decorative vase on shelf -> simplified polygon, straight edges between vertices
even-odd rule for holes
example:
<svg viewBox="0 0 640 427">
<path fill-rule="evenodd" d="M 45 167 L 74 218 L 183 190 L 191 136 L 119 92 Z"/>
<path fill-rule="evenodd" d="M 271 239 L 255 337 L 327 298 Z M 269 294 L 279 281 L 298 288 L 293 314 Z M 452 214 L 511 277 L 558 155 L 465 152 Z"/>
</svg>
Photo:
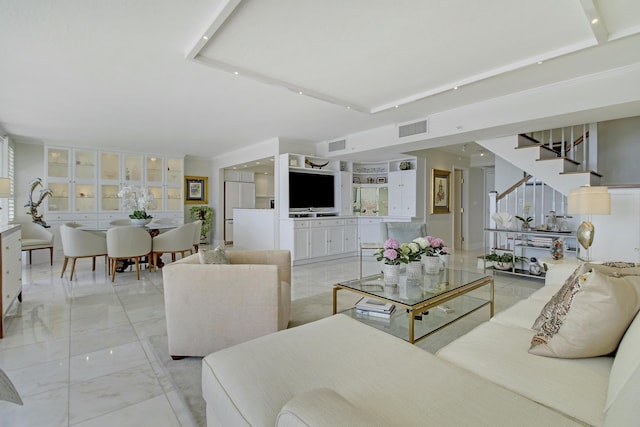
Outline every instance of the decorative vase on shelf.
<svg viewBox="0 0 640 427">
<path fill-rule="evenodd" d="M 383 264 L 382 269 L 384 281 L 384 284 L 387 286 L 397 285 L 399 283 L 400 273 L 400 265 Z"/>
<path fill-rule="evenodd" d="M 146 218 L 142 219 L 138 218 L 131 218 L 130 220 L 134 225 L 142 227 L 148 224 L 152 221 L 152 218 Z"/>
<path fill-rule="evenodd" d="M 425 256 L 424 258 L 423 256 L 425 274 L 437 274 L 440 272 L 440 268 L 441 264 L 439 256 Z"/>
<path fill-rule="evenodd" d="M 418 261 L 413 261 L 408 263 L 406 267 L 406 276 L 408 281 L 411 280 L 420 280 L 422 277 L 422 264 L 420 260 L 416 260 Z"/>
</svg>

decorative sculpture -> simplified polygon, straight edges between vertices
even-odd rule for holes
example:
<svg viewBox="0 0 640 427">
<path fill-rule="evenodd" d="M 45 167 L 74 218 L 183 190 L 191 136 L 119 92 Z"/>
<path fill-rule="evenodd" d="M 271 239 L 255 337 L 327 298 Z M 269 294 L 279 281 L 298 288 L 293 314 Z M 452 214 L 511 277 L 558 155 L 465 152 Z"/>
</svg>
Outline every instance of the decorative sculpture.
<svg viewBox="0 0 640 427">
<path fill-rule="evenodd" d="M 317 164 L 312 162 L 308 159 L 305 159 L 305 163 L 313 168 L 316 168 L 321 169 L 329 164 L 329 161 L 323 164 Z"/>
<path fill-rule="evenodd" d="M 33 197 L 33 193 L 35 189 L 39 186 L 43 186 L 41 178 L 36 178 L 29 183 L 30 187 L 29 202 L 23 207 L 29 207 L 29 213 L 32 217 L 32 221 L 37 224 L 41 225 L 42 227 L 49 228 L 50 226 L 46 224 L 43 218 L 43 215 L 38 215 L 37 209 L 46 197 L 54 195 L 50 188 L 44 188 L 40 190 L 38 199 L 34 204 Z"/>
</svg>

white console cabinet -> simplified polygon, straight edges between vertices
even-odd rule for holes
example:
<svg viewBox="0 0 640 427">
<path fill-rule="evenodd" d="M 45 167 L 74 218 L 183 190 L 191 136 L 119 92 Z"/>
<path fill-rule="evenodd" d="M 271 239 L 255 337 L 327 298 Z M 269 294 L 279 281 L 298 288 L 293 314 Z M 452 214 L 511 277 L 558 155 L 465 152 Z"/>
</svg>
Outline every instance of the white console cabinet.
<svg viewBox="0 0 640 427">
<path fill-rule="evenodd" d="M 356 254 L 357 249 L 358 231 L 357 220 L 353 218 L 337 217 L 326 217 L 322 218 L 309 218 L 289 219 L 281 221 L 281 229 L 280 248 L 290 250 L 293 265 L 343 257 Z"/>
<path fill-rule="evenodd" d="M 0 267 L 1 274 L 0 279 L 0 294 L 3 296 L 0 300 L 0 338 L 2 338 L 4 333 L 4 318 L 11 305 L 16 298 L 22 302 L 22 283 L 21 238 L 21 230 L 20 225 L 11 225 L 0 229 Z"/>
</svg>

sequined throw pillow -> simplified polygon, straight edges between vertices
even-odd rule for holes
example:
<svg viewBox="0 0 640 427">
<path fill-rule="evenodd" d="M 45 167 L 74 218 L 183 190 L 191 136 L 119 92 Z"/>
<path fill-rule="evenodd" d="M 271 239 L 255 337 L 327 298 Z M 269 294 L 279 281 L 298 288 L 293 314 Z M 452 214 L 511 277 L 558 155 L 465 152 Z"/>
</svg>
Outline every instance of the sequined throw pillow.
<svg viewBox="0 0 640 427">
<path fill-rule="evenodd" d="M 222 246 L 218 246 L 214 249 L 204 248 L 200 248 L 198 252 L 199 258 L 201 264 L 230 264 L 228 256 L 225 250 Z"/>
<path fill-rule="evenodd" d="M 532 339 L 529 353 L 545 356 L 568 358 L 595 357 L 609 354 L 616 349 L 626 330 L 638 311 L 640 304 L 640 276 L 634 275 L 617 276 L 606 268 L 587 264 L 587 271 L 577 275 L 569 286 L 564 286 L 555 297 L 558 303 Z"/>
<path fill-rule="evenodd" d="M 558 306 L 569 288 L 576 285 L 574 284 L 582 274 L 588 271 L 588 268 L 586 264 L 580 264 L 574 271 L 565 281 L 563 285 L 557 293 L 546 303 L 537 319 L 533 322 L 532 329 L 538 331 L 539 331 L 542 325 L 552 317 Z"/>
</svg>

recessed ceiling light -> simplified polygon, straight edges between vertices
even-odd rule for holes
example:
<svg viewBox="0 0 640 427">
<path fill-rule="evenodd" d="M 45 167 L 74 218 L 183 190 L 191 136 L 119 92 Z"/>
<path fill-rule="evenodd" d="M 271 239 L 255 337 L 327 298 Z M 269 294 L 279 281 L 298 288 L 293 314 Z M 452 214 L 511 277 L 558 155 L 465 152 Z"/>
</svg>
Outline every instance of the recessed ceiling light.
<svg viewBox="0 0 640 427">
<path fill-rule="evenodd" d="M 539 65 L 543 63 L 543 61 L 538 61 L 537 64 Z"/>
<path fill-rule="evenodd" d="M 349 110 L 352 108 L 349 106 L 345 107 Z"/>
<path fill-rule="evenodd" d="M 454 90 L 458 90 L 458 86 L 454 86 L 453 89 Z"/>
<path fill-rule="evenodd" d="M 201 37 L 205 40 L 208 40 L 209 38 L 209 37 L 205 35 L 206 36 Z"/>
<path fill-rule="evenodd" d="M 396 109 L 399 108 L 399 105 L 395 105 L 394 109 L 395 107 Z"/>
<path fill-rule="evenodd" d="M 260 164 L 260 161 L 258 161 L 254 162 L 258 165 Z"/>
<path fill-rule="evenodd" d="M 239 73 L 240 72 L 236 71 L 235 70 L 234 75 L 238 76 L 236 75 L 239 75 Z"/>
<path fill-rule="evenodd" d="M 235 169 L 234 170 L 238 168 L 235 166 L 231 169 Z"/>
<path fill-rule="evenodd" d="M 480 152 L 480 156 L 484 156 L 484 152 L 482 149 Z"/>
<path fill-rule="evenodd" d="M 243 167 L 245 167 L 245 168 L 249 166 L 245 164 Z"/>
<path fill-rule="evenodd" d="M 269 160 L 273 162 L 274 160 L 274 158 L 270 158 Z"/>
<path fill-rule="evenodd" d="M 303 95 L 303 92 L 301 91 L 298 92 L 299 95 Z"/>
<path fill-rule="evenodd" d="M 599 19 L 598 18 L 594 18 L 591 22 L 593 24 L 595 24 L 599 22 Z"/>
</svg>

